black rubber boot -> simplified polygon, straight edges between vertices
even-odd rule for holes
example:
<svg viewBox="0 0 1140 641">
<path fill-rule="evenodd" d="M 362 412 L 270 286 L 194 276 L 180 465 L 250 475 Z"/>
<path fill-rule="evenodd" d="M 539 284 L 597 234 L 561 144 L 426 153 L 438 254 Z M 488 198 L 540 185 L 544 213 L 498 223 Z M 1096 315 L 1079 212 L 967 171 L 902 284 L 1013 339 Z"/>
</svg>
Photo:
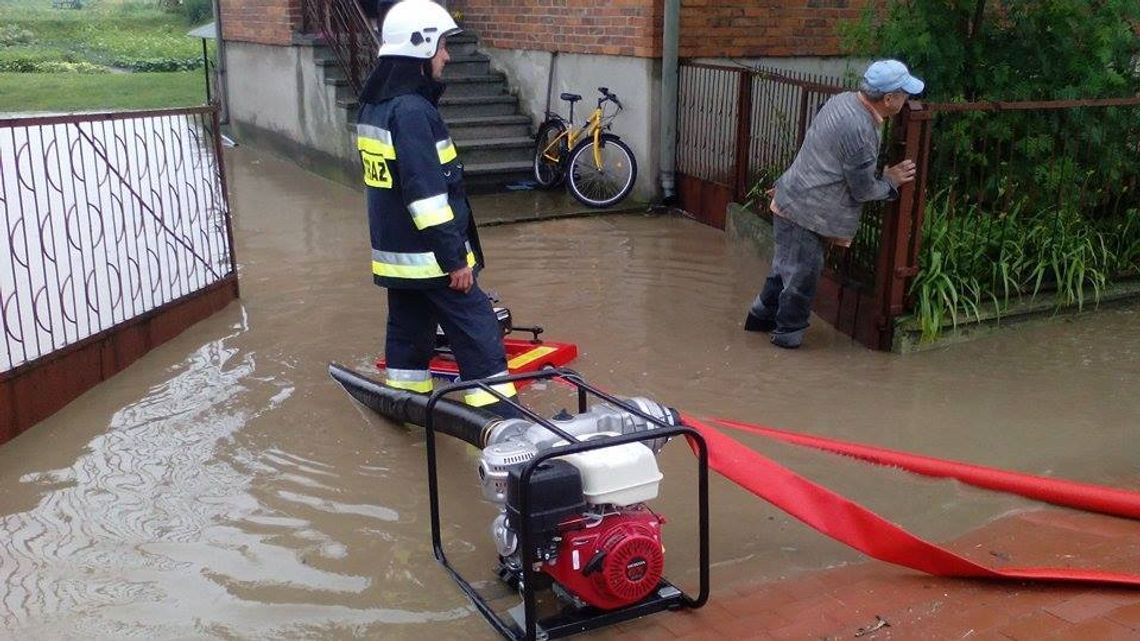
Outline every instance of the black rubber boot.
<svg viewBox="0 0 1140 641">
<path fill-rule="evenodd" d="M 744 330 L 752 332 L 771 332 L 776 328 L 776 324 L 774 320 L 770 320 L 762 319 L 756 316 L 750 311 L 747 316 L 744 325 Z"/>
</svg>

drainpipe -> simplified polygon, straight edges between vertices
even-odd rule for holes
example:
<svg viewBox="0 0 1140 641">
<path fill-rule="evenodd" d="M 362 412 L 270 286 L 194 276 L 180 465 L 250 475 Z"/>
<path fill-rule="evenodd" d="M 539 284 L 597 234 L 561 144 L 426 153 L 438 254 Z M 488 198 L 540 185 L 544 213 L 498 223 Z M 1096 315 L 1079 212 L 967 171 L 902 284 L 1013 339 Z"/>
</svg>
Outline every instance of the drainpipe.
<svg viewBox="0 0 1140 641">
<path fill-rule="evenodd" d="M 681 0 L 664 0 L 664 10 L 662 65 L 660 131 L 661 148 L 660 159 L 660 180 L 665 202 L 670 204 L 676 197 L 674 174 L 676 155 L 677 126 L 678 74 L 679 22 Z"/>
<path fill-rule="evenodd" d="M 221 4 L 220 0 L 213 0 L 213 9 L 216 32 L 216 42 L 217 64 L 215 68 L 217 72 L 220 108 L 219 119 L 220 124 L 229 124 L 228 99 L 228 83 L 225 41 L 223 36 Z"/>
</svg>

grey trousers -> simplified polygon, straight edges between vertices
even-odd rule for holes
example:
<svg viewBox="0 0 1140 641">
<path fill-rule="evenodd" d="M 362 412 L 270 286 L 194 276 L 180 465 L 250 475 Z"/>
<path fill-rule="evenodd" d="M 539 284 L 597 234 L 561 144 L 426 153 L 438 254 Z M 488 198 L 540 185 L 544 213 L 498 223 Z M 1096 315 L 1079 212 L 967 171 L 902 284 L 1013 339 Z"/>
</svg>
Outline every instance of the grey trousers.
<svg viewBox="0 0 1140 641">
<path fill-rule="evenodd" d="M 808 326 L 813 301 L 824 264 L 825 248 L 823 240 L 819 235 L 780 216 L 773 216 L 774 240 L 774 253 L 771 269 L 761 291 L 752 304 L 750 313 L 763 321 L 775 321 L 775 334 L 784 334 L 798 343 Z"/>
</svg>

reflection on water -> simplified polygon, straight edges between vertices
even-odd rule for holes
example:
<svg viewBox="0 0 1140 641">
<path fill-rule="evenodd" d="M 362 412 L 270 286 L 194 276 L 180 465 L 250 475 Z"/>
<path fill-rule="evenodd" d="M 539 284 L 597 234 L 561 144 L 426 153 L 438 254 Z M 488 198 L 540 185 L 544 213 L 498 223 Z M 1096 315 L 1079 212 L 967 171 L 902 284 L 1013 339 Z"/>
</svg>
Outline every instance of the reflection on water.
<svg viewBox="0 0 1140 641">
<path fill-rule="evenodd" d="M 431 557 L 421 432 L 387 423 L 350 402 L 324 372 L 330 359 L 367 371 L 382 342 L 385 297 L 371 285 L 366 225 L 361 196 L 244 149 L 233 152 L 235 221 L 244 299 L 182 335 L 0 450 L 0 639 L 349 639 L 497 639 Z M 942 350 L 901 357 L 867 351 L 824 326 L 813 326 L 804 350 L 781 352 L 739 326 L 768 264 L 713 230 L 679 218 L 619 216 L 489 228 L 481 234 L 491 260 L 482 282 L 501 295 L 520 324 L 542 323 L 549 338 L 578 341 L 582 357 L 573 365 L 593 382 L 617 393 L 645 395 L 698 415 L 723 416 L 1040 474 L 1140 488 L 1137 446 L 1140 328 L 1134 308 L 1122 308 Z M 743 441 L 924 536 L 944 540 L 1031 503 L 742 436 Z M 743 578 L 766 578 L 862 560 L 720 479 L 712 479 L 714 589 Z M 488 527 L 494 511 L 479 499 L 473 448 L 445 438 L 439 447 L 445 535 L 451 559 L 489 591 L 495 589 Z M 676 442 L 662 453 L 663 482 L 656 508 L 666 515 L 670 578 L 692 582 L 696 514 L 692 455 Z M 564 390 L 552 386 L 523 395 L 550 411 L 573 403 Z"/>
</svg>

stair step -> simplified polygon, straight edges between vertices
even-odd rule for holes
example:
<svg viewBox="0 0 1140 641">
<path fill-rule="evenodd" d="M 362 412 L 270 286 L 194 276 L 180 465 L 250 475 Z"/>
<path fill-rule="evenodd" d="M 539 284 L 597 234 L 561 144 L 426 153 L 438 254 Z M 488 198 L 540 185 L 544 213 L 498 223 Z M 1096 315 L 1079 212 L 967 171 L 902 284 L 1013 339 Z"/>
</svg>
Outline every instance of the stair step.
<svg viewBox="0 0 1140 641">
<path fill-rule="evenodd" d="M 451 78 L 447 78 L 447 96 L 504 95 L 507 90 L 505 75 L 493 72 L 488 74 L 464 76 Z"/>
<path fill-rule="evenodd" d="M 501 95 L 497 96 L 445 97 L 440 101 L 439 108 L 444 118 L 483 116 L 504 115 L 512 115 L 517 113 L 518 103 L 517 97 L 509 95 Z"/>
<path fill-rule="evenodd" d="M 512 161 L 514 162 L 470 163 L 464 162 L 464 181 L 467 191 L 471 193 L 484 193 L 496 191 L 503 191 L 506 185 L 521 181 L 530 180 L 532 176 L 532 162 Z"/>
<path fill-rule="evenodd" d="M 473 34 L 466 32 L 461 33 L 447 38 L 447 49 L 451 55 L 455 55 L 464 56 L 473 54 L 477 52 L 477 48 L 478 38 Z"/>
<path fill-rule="evenodd" d="M 465 140 L 452 137 L 465 165 L 472 164 L 488 164 L 506 162 L 531 162 L 534 146 L 534 140 L 528 137 L 514 137 Z"/>
<path fill-rule="evenodd" d="M 489 138 L 518 137 L 522 136 L 531 137 L 531 119 L 527 116 L 519 114 L 512 115 L 450 118 L 445 120 L 453 139 L 462 140 Z"/>
<path fill-rule="evenodd" d="M 476 75 L 485 75 L 490 73 L 490 60 L 488 56 L 478 53 L 466 55 L 456 55 L 450 58 L 450 61 L 444 69 L 444 78 L 449 81 L 453 78 Z"/>
</svg>

